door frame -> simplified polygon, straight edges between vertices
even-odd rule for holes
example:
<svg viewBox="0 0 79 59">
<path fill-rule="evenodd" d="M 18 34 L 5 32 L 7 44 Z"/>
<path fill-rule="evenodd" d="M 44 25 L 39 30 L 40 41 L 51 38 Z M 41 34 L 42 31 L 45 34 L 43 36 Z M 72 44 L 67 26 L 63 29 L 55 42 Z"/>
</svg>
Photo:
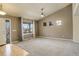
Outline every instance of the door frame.
<svg viewBox="0 0 79 59">
<path fill-rule="evenodd" d="M 11 19 L 7 18 L 3 18 L 6 20 L 4 21 L 9 20 L 10 22 L 10 43 L 12 43 L 11 36 Z M 6 36 L 6 21 L 5 23 L 5 38 Z M 6 40 L 7 40 L 7 39 L 6 38 Z M 6 43 L 6 42 L 5 41 L 5 43 Z"/>
<path fill-rule="evenodd" d="M 23 18 L 21 18 L 21 32 L 22 40 L 24 40 L 23 28 Z"/>
</svg>

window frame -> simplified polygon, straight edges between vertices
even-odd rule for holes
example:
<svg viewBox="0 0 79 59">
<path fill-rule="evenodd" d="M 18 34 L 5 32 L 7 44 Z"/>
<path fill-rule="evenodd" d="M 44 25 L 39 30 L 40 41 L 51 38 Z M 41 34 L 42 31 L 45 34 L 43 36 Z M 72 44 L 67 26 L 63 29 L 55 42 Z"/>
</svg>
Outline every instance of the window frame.
<svg viewBox="0 0 79 59">
<path fill-rule="evenodd" d="M 26 33 L 32 33 L 34 31 L 31 31 L 33 27 L 33 23 L 28 22 L 30 23 L 26 22 L 22 23 L 25 24 L 29 24 L 28 25 L 27 27 L 30 29 L 26 29 L 26 27 L 24 30 L 24 25 L 23 26 L 23 32 Z M 28 30 L 28 32 L 26 31 L 25 30 Z"/>
</svg>

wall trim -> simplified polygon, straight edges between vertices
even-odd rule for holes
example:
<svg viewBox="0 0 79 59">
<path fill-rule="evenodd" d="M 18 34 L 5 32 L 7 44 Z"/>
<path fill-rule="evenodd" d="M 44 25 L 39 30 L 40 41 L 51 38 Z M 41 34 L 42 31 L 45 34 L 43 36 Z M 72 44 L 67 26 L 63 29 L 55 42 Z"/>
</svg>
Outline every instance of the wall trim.
<svg viewBox="0 0 79 59">
<path fill-rule="evenodd" d="M 50 39 L 62 40 L 74 41 L 72 40 L 74 39 L 69 39 L 61 38 L 49 37 L 42 36 L 38 36 L 37 38 L 41 38 Z"/>
<path fill-rule="evenodd" d="M 73 40 L 73 42 L 78 43 L 79 43 L 79 40 Z"/>
</svg>

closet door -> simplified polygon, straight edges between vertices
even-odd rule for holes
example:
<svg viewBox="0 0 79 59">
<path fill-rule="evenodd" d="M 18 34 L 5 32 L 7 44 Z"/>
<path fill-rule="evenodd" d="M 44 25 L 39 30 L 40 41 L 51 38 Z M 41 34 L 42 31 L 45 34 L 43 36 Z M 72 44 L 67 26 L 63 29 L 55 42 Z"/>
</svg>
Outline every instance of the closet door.
<svg viewBox="0 0 79 59">
<path fill-rule="evenodd" d="M 5 19 L 4 18 L 0 18 L 0 45 L 6 44 L 6 32 L 5 29 L 6 31 L 5 26 Z"/>
</svg>

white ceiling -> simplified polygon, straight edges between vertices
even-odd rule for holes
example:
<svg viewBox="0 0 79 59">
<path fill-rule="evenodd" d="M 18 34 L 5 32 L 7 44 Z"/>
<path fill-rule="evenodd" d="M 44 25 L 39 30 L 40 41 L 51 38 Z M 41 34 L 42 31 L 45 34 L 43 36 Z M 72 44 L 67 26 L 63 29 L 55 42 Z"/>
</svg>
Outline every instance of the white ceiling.
<svg viewBox="0 0 79 59">
<path fill-rule="evenodd" d="M 44 8 L 44 12 L 45 16 L 47 16 L 63 8 L 68 5 L 70 4 L 67 3 L 7 3 L 3 4 L 3 9 L 6 13 L 7 11 L 7 14 L 14 16 L 22 17 L 28 19 L 37 20 L 43 18 L 40 16 L 41 12 L 41 8 Z"/>
</svg>

